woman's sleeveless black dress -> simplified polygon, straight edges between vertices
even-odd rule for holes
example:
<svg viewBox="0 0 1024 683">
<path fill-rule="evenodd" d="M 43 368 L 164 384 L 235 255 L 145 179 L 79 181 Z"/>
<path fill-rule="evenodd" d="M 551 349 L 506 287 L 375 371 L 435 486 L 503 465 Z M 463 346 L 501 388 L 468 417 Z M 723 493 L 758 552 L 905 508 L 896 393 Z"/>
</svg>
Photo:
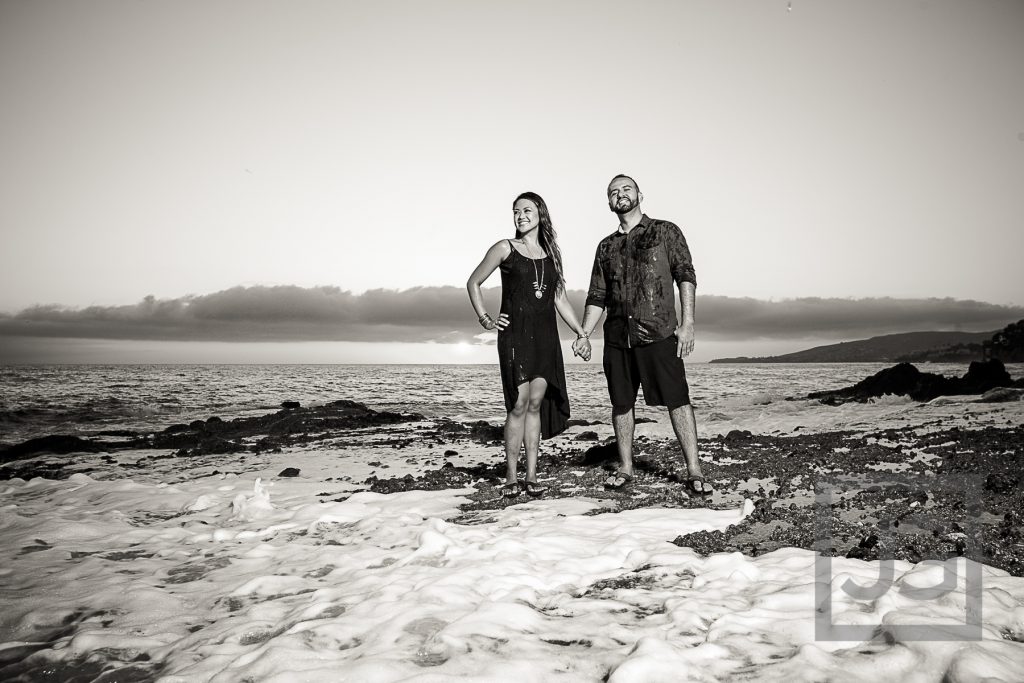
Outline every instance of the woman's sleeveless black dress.
<svg viewBox="0 0 1024 683">
<path fill-rule="evenodd" d="M 547 381 L 547 391 L 540 410 L 541 438 L 549 438 L 565 431 L 570 412 L 566 388 L 563 360 L 556 324 L 554 267 L 550 256 L 534 260 L 523 255 L 510 244 L 511 253 L 500 265 L 502 288 L 501 312 L 509 315 L 510 323 L 498 336 L 497 344 L 506 411 L 512 411 L 518 397 L 518 385 L 540 377 Z M 541 297 L 537 299 L 534 284 L 543 262 L 545 288 Z"/>
</svg>

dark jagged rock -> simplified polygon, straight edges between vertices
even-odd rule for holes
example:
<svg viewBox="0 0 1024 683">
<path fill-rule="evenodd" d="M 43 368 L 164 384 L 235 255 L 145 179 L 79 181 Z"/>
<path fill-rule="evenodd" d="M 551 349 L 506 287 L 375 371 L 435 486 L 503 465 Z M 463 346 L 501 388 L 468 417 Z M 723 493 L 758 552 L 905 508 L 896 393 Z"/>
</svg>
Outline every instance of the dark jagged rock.
<svg viewBox="0 0 1024 683">
<path fill-rule="evenodd" d="M 577 435 L 575 438 L 576 441 L 597 441 L 599 438 L 598 434 L 594 431 L 584 431 Z"/>
<path fill-rule="evenodd" d="M 474 481 L 473 468 L 462 468 L 453 466 L 449 463 L 447 467 L 429 471 L 418 477 L 408 474 L 401 478 L 381 479 L 375 476 L 370 476 L 364 483 L 369 486 L 369 490 L 376 493 L 393 493 L 411 490 L 439 490 L 464 488 Z"/>
<path fill-rule="evenodd" d="M 583 465 L 597 465 L 609 462 L 617 461 L 618 457 L 617 443 L 613 442 L 601 445 L 592 446 L 586 450 L 583 456 Z"/>
<path fill-rule="evenodd" d="M 277 474 L 280 477 L 284 477 L 288 478 L 300 476 L 300 469 L 293 467 L 287 467 Z"/>
<path fill-rule="evenodd" d="M 750 431 L 744 430 L 734 430 L 729 431 L 723 439 L 727 442 L 738 442 L 748 440 L 754 437 Z"/>
<path fill-rule="evenodd" d="M 599 421 L 590 421 L 582 419 L 571 419 L 567 421 L 567 427 L 580 426 L 594 426 L 606 424 L 606 423 Z"/>
<path fill-rule="evenodd" d="M 1020 484 L 1020 477 L 1011 473 L 1003 472 L 1001 473 L 992 473 L 987 475 L 984 487 L 987 490 L 999 494 L 1009 494 L 1017 490 Z"/>
<path fill-rule="evenodd" d="M 176 425 L 154 435 L 151 447 L 177 449 L 191 455 L 239 452 L 251 448 L 243 440 L 261 437 L 254 450 L 270 450 L 284 446 L 305 443 L 324 433 L 349 430 L 397 423 L 424 420 L 423 416 L 417 414 L 407 415 L 373 410 L 358 402 L 347 400 L 339 400 L 322 406 L 303 408 L 285 408 L 275 413 L 249 418 L 239 418 L 227 421 L 215 416 L 205 420 L 192 421 L 185 430 Z"/>
<path fill-rule="evenodd" d="M 954 384 L 955 394 L 982 394 L 994 388 L 1007 387 L 1011 386 L 1013 382 L 1002 361 L 998 359 L 991 359 L 987 361 L 977 361 L 971 362 L 967 373 L 960 379 L 959 384 Z M 952 382 L 956 383 L 955 378 Z"/>
<path fill-rule="evenodd" d="M 0 452 L 0 462 L 6 462 L 20 459 L 39 454 L 65 454 L 77 452 L 94 453 L 108 450 L 108 446 L 70 435 L 51 435 L 32 439 L 10 447 Z"/>
<path fill-rule="evenodd" d="M 500 425 L 494 425 L 482 420 L 469 423 L 461 423 L 442 418 L 437 425 L 436 434 L 443 438 L 468 438 L 480 443 L 490 443 L 503 440 L 504 436 L 504 428 Z"/>
<path fill-rule="evenodd" d="M 144 433 L 120 431 L 125 440 L 120 442 L 95 442 L 75 436 L 59 435 L 42 437 L 11 446 L 0 452 L 0 463 L 46 453 L 64 454 L 135 449 L 158 449 L 175 450 L 178 457 L 186 457 L 249 452 L 280 451 L 282 447 L 306 444 L 335 433 L 399 423 L 423 421 L 424 417 L 418 414 L 407 415 L 376 411 L 354 401 L 340 400 L 320 407 L 283 409 L 275 413 L 254 417 L 225 420 L 216 416 L 183 424 L 175 424 L 150 436 Z M 1 473 L 5 478 L 16 475 L 8 468 Z"/>
<path fill-rule="evenodd" d="M 861 402 L 886 395 L 905 395 L 917 401 L 928 401 L 943 395 L 981 394 L 994 388 L 1010 386 L 1013 382 L 1001 361 L 994 359 L 986 361 L 976 361 L 971 363 L 966 374 L 959 378 L 950 378 L 935 374 L 922 372 L 910 363 L 902 363 L 883 370 L 849 387 L 841 389 L 810 393 L 807 398 L 820 400 L 823 404 L 836 405 L 851 401 Z"/>
<path fill-rule="evenodd" d="M 243 453 L 249 451 L 249 447 L 241 441 L 234 441 L 217 437 L 213 435 L 203 435 L 199 440 L 189 447 L 183 447 L 178 450 L 176 454 L 179 457 L 188 457 L 227 454 Z"/>
<path fill-rule="evenodd" d="M 859 544 L 848 551 L 845 557 L 866 560 L 878 559 L 875 556 L 875 548 L 878 546 L 879 540 L 878 536 L 874 534 L 869 534 L 862 538 Z"/>
<path fill-rule="evenodd" d="M 294 401 L 288 400 L 290 401 L 285 401 L 281 403 L 280 407 L 284 409 L 295 409 L 300 408 L 300 402 Z"/>
</svg>

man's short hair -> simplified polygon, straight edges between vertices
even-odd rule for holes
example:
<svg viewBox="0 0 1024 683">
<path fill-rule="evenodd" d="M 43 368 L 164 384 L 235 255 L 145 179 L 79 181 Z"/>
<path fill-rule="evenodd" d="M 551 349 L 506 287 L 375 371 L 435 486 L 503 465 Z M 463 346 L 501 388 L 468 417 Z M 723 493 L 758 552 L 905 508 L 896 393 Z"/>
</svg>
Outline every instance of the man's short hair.
<svg viewBox="0 0 1024 683">
<path fill-rule="evenodd" d="M 630 176 L 626 174 L 621 174 L 621 173 L 614 176 L 609 182 L 609 187 L 616 179 L 623 178 L 627 179 L 631 181 L 635 187 L 638 193 L 640 192 L 639 186 L 635 179 Z"/>
</svg>

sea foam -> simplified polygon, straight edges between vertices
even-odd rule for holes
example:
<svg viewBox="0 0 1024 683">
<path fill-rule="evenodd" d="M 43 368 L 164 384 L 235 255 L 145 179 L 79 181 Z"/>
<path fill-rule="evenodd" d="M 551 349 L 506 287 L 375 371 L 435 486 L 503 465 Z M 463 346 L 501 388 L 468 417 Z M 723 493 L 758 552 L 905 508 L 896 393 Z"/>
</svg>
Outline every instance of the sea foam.
<svg viewBox="0 0 1024 683">
<path fill-rule="evenodd" d="M 316 503 L 317 482 L 211 476 L 177 483 L 95 479 L 79 473 L 67 481 L 13 480 L 5 488 L 0 555 L 5 572 L 0 674 L 32 678 L 46 671 L 62 677 L 109 668 L 166 681 L 439 681 L 454 677 L 470 680 L 544 681 L 815 680 L 940 680 L 952 670 L 963 680 L 1013 680 L 1024 660 L 1024 580 L 984 567 L 984 640 L 957 645 L 885 641 L 834 643 L 815 641 L 815 554 L 787 548 L 754 559 L 737 553 L 703 556 L 668 542 L 682 533 L 725 528 L 750 512 L 750 506 L 732 510 L 646 508 L 599 515 L 597 501 L 585 498 L 542 499 L 452 520 L 471 489 L 380 494 L 360 491 L 339 502 Z M 841 623 L 953 622 L 964 610 L 963 584 L 941 601 L 916 602 L 896 593 L 866 602 L 852 600 L 838 589 L 849 576 L 869 584 L 879 563 L 833 558 L 835 619 Z M 928 584 L 942 568 L 896 562 L 896 581 Z"/>
</svg>

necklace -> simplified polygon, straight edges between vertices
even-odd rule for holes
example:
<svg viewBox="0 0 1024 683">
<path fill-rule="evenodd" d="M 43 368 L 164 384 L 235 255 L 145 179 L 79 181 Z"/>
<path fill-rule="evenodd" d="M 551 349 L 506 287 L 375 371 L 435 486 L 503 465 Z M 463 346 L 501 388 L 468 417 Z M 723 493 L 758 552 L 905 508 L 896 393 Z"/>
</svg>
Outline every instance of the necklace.
<svg viewBox="0 0 1024 683">
<path fill-rule="evenodd" d="M 547 287 L 544 283 L 544 269 L 546 257 L 541 259 L 541 267 L 538 276 L 537 263 L 537 259 L 533 258 L 528 245 L 525 239 L 521 237 L 521 242 L 526 250 L 535 272 L 535 279 L 533 283 L 536 298 L 541 299 Z"/>
</svg>

